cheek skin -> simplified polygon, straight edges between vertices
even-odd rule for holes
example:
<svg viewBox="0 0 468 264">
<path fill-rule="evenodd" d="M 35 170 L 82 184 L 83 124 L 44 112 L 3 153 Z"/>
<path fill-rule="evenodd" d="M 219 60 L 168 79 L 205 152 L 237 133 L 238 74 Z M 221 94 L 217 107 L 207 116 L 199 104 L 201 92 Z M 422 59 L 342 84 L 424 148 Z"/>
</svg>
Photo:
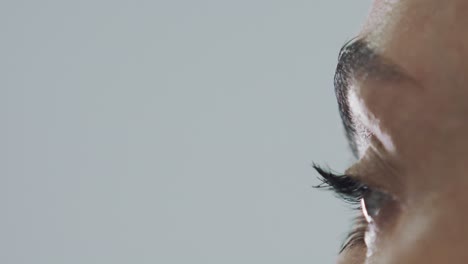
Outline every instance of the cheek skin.
<svg viewBox="0 0 468 264">
<path fill-rule="evenodd" d="M 448 190 L 441 195 L 435 195 L 426 197 L 424 201 L 418 201 L 408 207 L 406 211 L 401 214 L 394 226 L 383 231 L 380 237 L 381 241 L 377 245 L 379 249 L 377 254 L 366 263 L 391 264 L 403 263 L 420 264 L 432 264 L 441 263 L 460 264 L 467 263 L 468 255 L 466 248 L 468 244 L 468 234 L 465 227 L 468 220 L 468 212 L 459 208 L 466 208 L 468 201 L 466 194 L 457 192 L 459 197 L 454 197 Z M 451 190 L 454 192 L 459 190 Z"/>
</svg>

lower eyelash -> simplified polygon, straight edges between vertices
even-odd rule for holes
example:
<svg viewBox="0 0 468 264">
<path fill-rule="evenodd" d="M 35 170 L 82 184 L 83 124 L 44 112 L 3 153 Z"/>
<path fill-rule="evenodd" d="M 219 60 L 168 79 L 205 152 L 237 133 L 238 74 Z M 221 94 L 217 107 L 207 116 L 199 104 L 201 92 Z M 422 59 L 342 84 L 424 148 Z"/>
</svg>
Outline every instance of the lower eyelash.
<svg viewBox="0 0 468 264">
<path fill-rule="evenodd" d="M 345 250 L 349 248 L 351 248 L 355 246 L 366 246 L 365 239 L 365 234 L 369 225 L 363 216 L 358 216 L 354 221 L 352 230 L 349 232 L 341 246 L 339 253 L 341 253 Z"/>
</svg>

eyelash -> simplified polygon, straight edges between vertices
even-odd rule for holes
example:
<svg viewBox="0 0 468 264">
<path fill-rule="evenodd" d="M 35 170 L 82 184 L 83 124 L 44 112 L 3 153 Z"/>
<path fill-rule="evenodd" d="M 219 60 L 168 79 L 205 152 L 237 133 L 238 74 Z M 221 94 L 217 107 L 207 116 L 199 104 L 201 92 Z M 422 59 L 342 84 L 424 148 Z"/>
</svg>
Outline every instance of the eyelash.
<svg viewBox="0 0 468 264">
<path fill-rule="evenodd" d="M 361 200 L 364 196 L 366 192 L 368 192 L 370 188 L 364 183 L 346 175 L 338 175 L 313 163 L 313 168 L 318 172 L 321 177 L 319 178 L 322 183 L 314 187 L 316 188 L 330 190 L 334 192 L 338 198 L 351 205 L 351 208 L 357 211 L 361 211 Z M 341 247 L 340 252 L 355 245 L 365 245 L 364 238 L 367 227 L 367 222 L 361 212 L 358 217 L 355 218 L 352 230 L 347 236 Z"/>
</svg>

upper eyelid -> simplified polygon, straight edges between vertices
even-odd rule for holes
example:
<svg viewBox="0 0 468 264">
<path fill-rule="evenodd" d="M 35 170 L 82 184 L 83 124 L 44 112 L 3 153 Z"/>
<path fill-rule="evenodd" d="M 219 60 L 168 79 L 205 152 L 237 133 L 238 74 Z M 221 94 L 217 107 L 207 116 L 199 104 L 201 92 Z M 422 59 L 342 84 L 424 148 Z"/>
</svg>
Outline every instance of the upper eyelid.
<svg viewBox="0 0 468 264">
<path fill-rule="evenodd" d="M 375 149 L 370 147 L 362 158 L 344 172 L 346 175 L 360 181 L 373 188 L 389 195 L 396 200 L 404 201 L 405 193 L 405 189 L 402 181 L 404 176 L 403 172 L 394 166 L 392 162 L 377 154 Z"/>
</svg>

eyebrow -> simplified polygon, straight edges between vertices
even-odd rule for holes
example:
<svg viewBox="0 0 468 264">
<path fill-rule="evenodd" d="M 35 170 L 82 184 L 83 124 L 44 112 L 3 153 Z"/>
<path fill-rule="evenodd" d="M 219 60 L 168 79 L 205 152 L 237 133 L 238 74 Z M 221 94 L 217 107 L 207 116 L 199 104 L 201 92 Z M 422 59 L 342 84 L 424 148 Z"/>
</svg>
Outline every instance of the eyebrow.
<svg viewBox="0 0 468 264">
<path fill-rule="evenodd" d="M 358 157 L 357 135 L 356 125 L 353 121 L 352 114 L 349 104 L 348 98 L 348 94 L 352 81 L 358 79 L 368 79 L 377 80 L 381 82 L 400 82 L 406 80 L 415 81 L 410 77 L 399 67 L 393 62 L 379 54 L 369 46 L 365 39 L 361 38 L 354 38 L 347 42 L 340 50 L 336 69 L 334 77 L 334 86 L 340 114 L 344 126 L 347 139 L 352 152 L 355 157 Z"/>
</svg>

